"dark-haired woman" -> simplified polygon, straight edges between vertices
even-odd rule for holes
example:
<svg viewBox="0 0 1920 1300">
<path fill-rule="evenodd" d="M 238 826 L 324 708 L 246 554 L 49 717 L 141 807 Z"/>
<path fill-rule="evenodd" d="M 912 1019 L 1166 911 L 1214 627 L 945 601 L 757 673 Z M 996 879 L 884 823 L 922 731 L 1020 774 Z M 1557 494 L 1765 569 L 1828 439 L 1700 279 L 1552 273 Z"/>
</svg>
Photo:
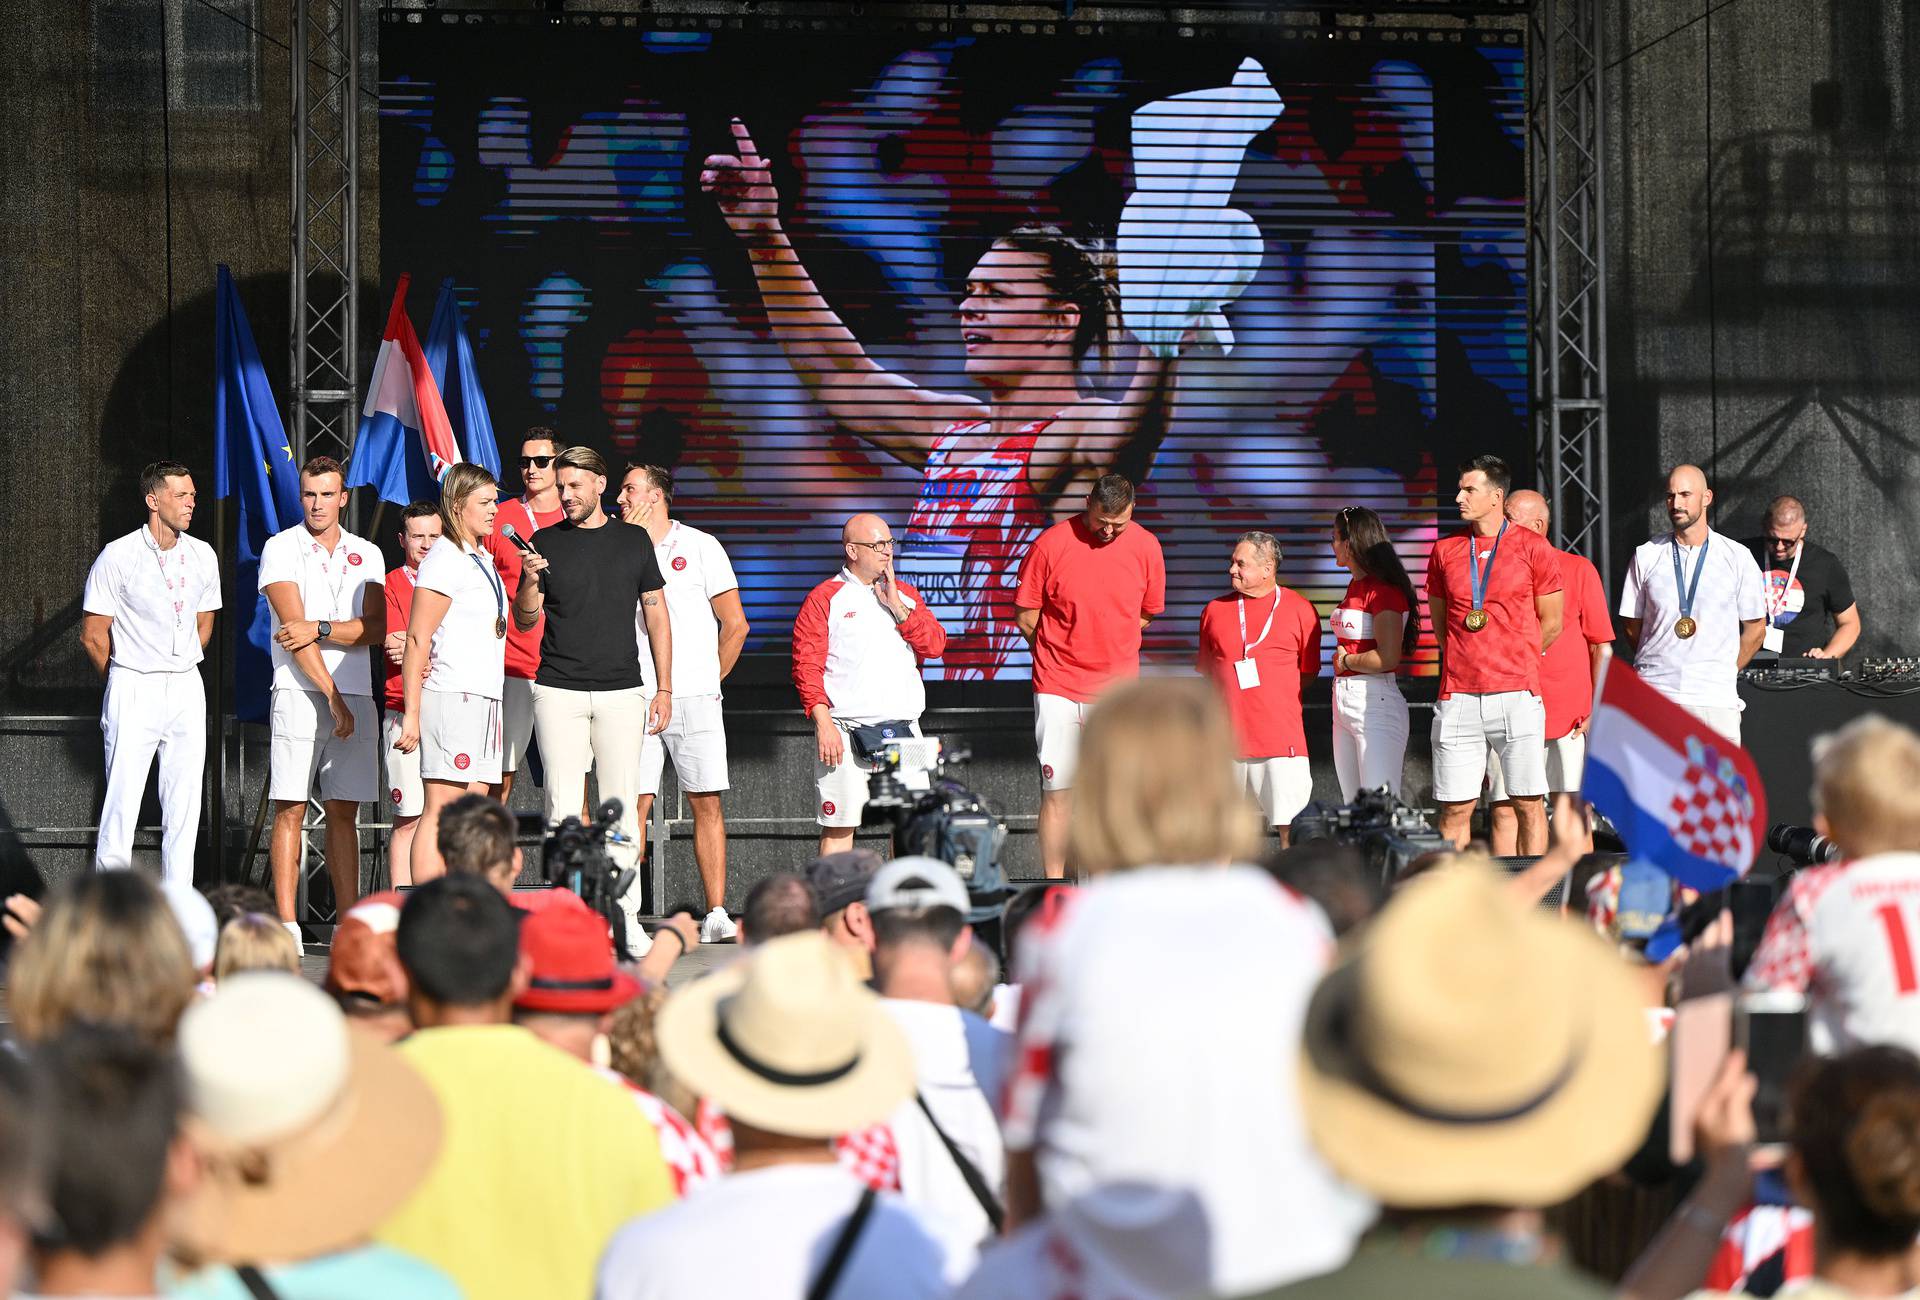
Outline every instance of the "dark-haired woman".
<svg viewBox="0 0 1920 1300">
<path fill-rule="evenodd" d="M 1013 621 L 1019 562 L 1044 527 L 1081 507 L 1075 492 L 1107 472 L 1143 478 L 1163 424 L 1155 415 L 1169 365 L 1143 350 L 1126 393 L 1118 401 L 1081 395 L 1077 372 L 1090 351 L 1108 359 L 1124 333 L 1110 255 L 1042 226 L 1022 228 L 998 239 L 968 275 L 959 314 L 967 375 L 987 391 L 987 400 L 924 388 L 876 364 L 827 303 L 780 226 L 778 197 L 769 168 L 742 122 L 731 123 L 738 153 L 707 157 L 701 180 L 735 234 L 745 242 L 773 331 L 794 371 L 840 425 L 924 475 L 898 564 L 951 632 L 942 662 L 948 679 L 992 679 L 1022 643 Z"/>
<path fill-rule="evenodd" d="M 1398 796 L 1409 733 L 1408 708 L 1396 682 L 1397 669 L 1417 643 L 1419 628 L 1414 587 L 1376 512 L 1363 507 L 1349 507 L 1335 513 L 1332 546 L 1336 562 L 1354 575 L 1330 622 L 1334 633 L 1333 746 L 1336 771 L 1344 801 L 1351 801 L 1359 790 L 1386 786 Z"/>
</svg>

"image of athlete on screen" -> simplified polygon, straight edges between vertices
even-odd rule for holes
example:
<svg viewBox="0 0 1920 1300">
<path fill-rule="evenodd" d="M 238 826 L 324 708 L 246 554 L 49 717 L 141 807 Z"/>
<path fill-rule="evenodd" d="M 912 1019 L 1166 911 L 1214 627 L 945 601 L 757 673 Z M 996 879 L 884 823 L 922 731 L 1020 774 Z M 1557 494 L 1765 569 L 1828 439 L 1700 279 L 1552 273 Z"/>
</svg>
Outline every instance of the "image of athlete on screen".
<svg viewBox="0 0 1920 1300">
<path fill-rule="evenodd" d="M 1090 352 L 1110 363 L 1127 338 L 1110 252 L 1049 227 L 1024 226 L 998 238 L 968 275 L 958 313 L 967 375 L 986 390 L 986 398 L 930 390 L 879 365 L 828 304 L 783 230 L 772 173 L 743 122 L 732 120 L 736 153 L 707 156 L 700 182 L 746 247 L 773 333 L 794 372 L 839 425 L 923 475 L 898 565 L 952 632 L 942 664 L 948 680 L 990 680 L 1024 645 L 1015 628 L 1013 602 L 1020 559 L 1045 526 L 1074 511 L 1089 484 L 1108 471 L 1144 478 L 1165 427 L 1171 363 L 1141 348 L 1127 389 L 1116 399 L 1083 395 L 1079 375 Z"/>
</svg>

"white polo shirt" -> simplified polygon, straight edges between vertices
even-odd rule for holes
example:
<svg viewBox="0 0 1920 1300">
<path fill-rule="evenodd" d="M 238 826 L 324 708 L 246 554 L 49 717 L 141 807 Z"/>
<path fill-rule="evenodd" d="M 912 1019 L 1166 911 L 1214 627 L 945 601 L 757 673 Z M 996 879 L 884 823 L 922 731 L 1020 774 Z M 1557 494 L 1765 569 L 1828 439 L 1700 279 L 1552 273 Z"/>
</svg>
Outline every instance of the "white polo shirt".
<svg viewBox="0 0 1920 1300">
<path fill-rule="evenodd" d="M 431 660 L 424 688 L 444 692 L 463 692 L 495 700 L 502 698 L 506 640 L 495 635 L 496 621 L 501 615 L 501 589 L 495 586 L 498 576 L 489 553 L 470 544 L 464 550 L 450 538 L 442 537 L 424 555 L 415 582 L 416 591 L 431 590 L 447 596 L 452 603 L 430 642 Z M 511 603 L 507 602 L 505 617 L 512 620 Z"/>
<path fill-rule="evenodd" d="M 361 618 L 368 608 L 367 593 L 371 586 L 376 607 L 384 609 L 384 560 L 377 546 L 342 529 L 331 555 L 312 536 L 302 523 L 269 537 L 260 554 L 258 587 L 263 594 L 271 583 L 293 582 L 300 593 L 305 619 L 336 622 Z M 323 640 L 319 644 L 323 661 L 341 695 L 372 696 L 371 660 L 365 646 L 349 647 Z M 297 665 L 294 655 L 275 642 L 270 646 L 274 668 L 272 689 L 315 690 L 314 684 Z M 277 634 L 282 622 L 275 614 L 272 630 Z"/>
<path fill-rule="evenodd" d="M 671 630 L 673 694 L 677 697 L 711 696 L 722 693 L 718 643 L 719 625 L 710 603 L 713 598 L 739 587 L 726 550 L 713 535 L 675 521 L 653 551 L 665 581 L 665 592 Z M 654 666 L 642 607 L 636 606 L 636 640 L 642 674 L 651 692 Z"/>
<path fill-rule="evenodd" d="M 1739 710 L 1742 706 L 1737 687 L 1738 659 L 1741 620 L 1765 619 L 1767 609 L 1763 577 L 1751 553 L 1742 545 L 1710 529 L 1692 610 L 1698 629 L 1693 638 L 1683 639 L 1675 634 L 1681 603 L 1674 571 L 1672 534 L 1663 534 L 1637 548 L 1626 575 L 1618 613 L 1625 618 L 1642 620 L 1641 638 L 1634 662 L 1636 673 L 1678 704 Z M 1682 570 L 1689 584 L 1700 561 L 1699 548 L 1679 547 Z"/>
<path fill-rule="evenodd" d="M 174 546 L 163 551 L 145 526 L 108 543 L 89 570 L 83 597 L 83 612 L 113 618 L 110 665 L 135 672 L 182 672 L 196 667 L 205 657 L 197 632 L 197 613 L 222 608 L 217 556 L 208 543 L 181 533 Z"/>
</svg>

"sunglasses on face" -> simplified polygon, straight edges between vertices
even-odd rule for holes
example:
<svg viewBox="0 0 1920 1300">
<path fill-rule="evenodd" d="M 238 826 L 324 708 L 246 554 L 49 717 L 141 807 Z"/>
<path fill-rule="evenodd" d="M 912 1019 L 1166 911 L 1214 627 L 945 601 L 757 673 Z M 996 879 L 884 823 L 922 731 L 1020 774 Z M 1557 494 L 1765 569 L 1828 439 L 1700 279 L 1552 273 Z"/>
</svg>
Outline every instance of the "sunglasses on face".
<svg viewBox="0 0 1920 1300">
<path fill-rule="evenodd" d="M 540 455 L 534 456 L 522 455 L 519 462 L 522 468 L 535 468 L 544 469 L 549 467 L 556 458 L 552 455 Z"/>
</svg>

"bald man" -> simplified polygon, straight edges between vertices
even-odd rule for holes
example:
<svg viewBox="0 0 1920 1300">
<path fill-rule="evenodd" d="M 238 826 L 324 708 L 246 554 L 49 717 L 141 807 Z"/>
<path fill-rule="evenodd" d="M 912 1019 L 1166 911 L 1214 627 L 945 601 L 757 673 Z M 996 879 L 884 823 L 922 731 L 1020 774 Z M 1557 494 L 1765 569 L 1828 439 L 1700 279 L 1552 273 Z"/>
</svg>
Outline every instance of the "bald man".
<svg viewBox="0 0 1920 1300">
<path fill-rule="evenodd" d="M 1762 535 L 1745 543 L 1761 567 L 1769 606 L 1760 657 L 1840 658 L 1853 648 L 1862 631 L 1862 623 L 1848 575 L 1837 556 L 1809 540 L 1807 508 L 1795 497 L 1782 495 L 1769 504 Z"/>
<path fill-rule="evenodd" d="M 1583 556 L 1555 549 L 1564 586 L 1561 632 L 1543 653 L 1541 665 L 1542 698 L 1545 715 L 1545 762 L 1549 803 L 1554 795 L 1580 791 L 1586 732 L 1590 720 L 1594 683 L 1604 648 L 1615 638 L 1603 583 L 1596 567 Z M 1491 848 L 1498 856 L 1518 853 L 1518 815 L 1507 794 L 1497 750 L 1489 754 Z M 1508 496 L 1505 511 L 1510 523 L 1546 537 L 1550 521 L 1550 505 L 1539 492 L 1519 489 Z M 1583 825 L 1576 837 L 1591 851 L 1591 832 Z"/>
<path fill-rule="evenodd" d="M 947 635 L 913 587 L 894 577 L 894 539 L 885 520 L 871 513 L 851 517 L 842 529 L 843 569 L 809 593 L 795 620 L 792 645 L 792 680 L 816 732 L 816 804 L 822 855 L 850 849 L 862 818 L 879 729 L 917 736 L 926 701 L 920 665 L 943 654 Z"/>
<path fill-rule="evenodd" d="M 1761 572 L 1748 548 L 1709 528 L 1707 518 L 1714 496 L 1698 466 L 1680 465 L 1668 477 L 1665 503 L 1672 529 L 1637 548 L 1627 573 L 1618 613 L 1625 620 L 1626 636 L 1633 648 L 1635 668 L 1643 679 L 1727 738 L 1739 742 L 1742 703 L 1737 690 L 1738 673 L 1762 645 L 1767 605 Z"/>
</svg>

